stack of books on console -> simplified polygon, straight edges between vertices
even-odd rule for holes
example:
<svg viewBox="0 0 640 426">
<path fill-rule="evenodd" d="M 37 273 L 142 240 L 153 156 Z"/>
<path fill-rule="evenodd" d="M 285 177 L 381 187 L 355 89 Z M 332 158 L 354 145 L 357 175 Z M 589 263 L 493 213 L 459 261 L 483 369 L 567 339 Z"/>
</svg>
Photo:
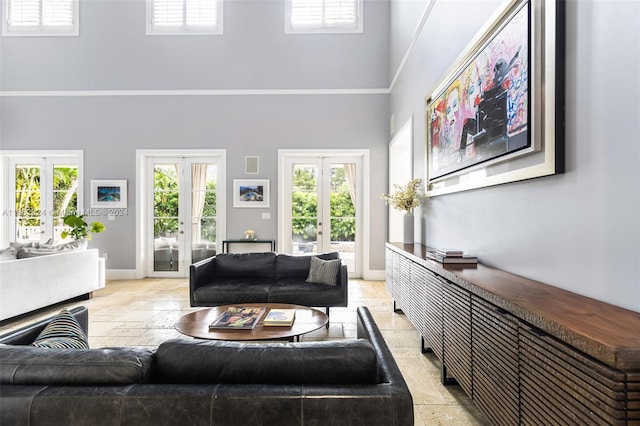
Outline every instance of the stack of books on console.
<svg viewBox="0 0 640 426">
<path fill-rule="evenodd" d="M 476 256 L 465 255 L 462 250 L 454 249 L 435 249 L 431 250 L 426 250 L 426 258 L 428 259 L 437 261 L 444 264 L 477 264 L 478 260 Z"/>
</svg>

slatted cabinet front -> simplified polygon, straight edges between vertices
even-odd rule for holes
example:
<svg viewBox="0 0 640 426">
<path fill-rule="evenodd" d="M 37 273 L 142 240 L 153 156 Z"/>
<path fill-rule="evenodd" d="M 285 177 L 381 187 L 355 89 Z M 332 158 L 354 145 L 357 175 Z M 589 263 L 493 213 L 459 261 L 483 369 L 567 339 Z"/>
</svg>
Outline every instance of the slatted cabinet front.
<svg viewBox="0 0 640 426">
<path fill-rule="evenodd" d="M 629 425 L 640 426 L 640 371 L 633 370 L 625 372 L 615 369 L 571 346 L 569 342 L 544 334 L 524 320 L 531 314 L 520 317 L 483 298 L 487 293 L 472 283 L 456 284 L 435 271 L 441 270 L 431 262 L 388 243 L 386 251 L 387 287 L 399 308 L 403 311 L 422 336 L 424 347 L 431 349 L 442 362 L 443 378 L 453 377 L 495 425 Z M 508 306 L 511 301 L 501 298 L 500 306 Z"/>
<path fill-rule="evenodd" d="M 473 390 L 472 399 L 495 424 L 508 426 L 517 425 L 519 421 L 519 392 L 520 384 L 519 380 L 518 353 L 518 320 L 503 310 L 486 302 L 474 295 L 472 299 L 472 322 Z"/>
<path fill-rule="evenodd" d="M 522 386 L 521 405 L 523 424 L 536 424 L 541 417 L 550 424 L 572 425 L 576 424 L 611 425 L 626 425 L 625 377 L 623 373 L 608 367 L 580 353 L 573 348 L 556 339 L 529 327 L 521 327 L 519 335 L 520 343 L 520 363 Z"/>
<path fill-rule="evenodd" d="M 472 395 L 471 336 L 471 297 L 470 293 L 453 284 L 444 285 L 443 300 L 443 315 L 444 347 L 442 360 L 448 371 L 458 382 L 468 395 Z"/>
</svg>

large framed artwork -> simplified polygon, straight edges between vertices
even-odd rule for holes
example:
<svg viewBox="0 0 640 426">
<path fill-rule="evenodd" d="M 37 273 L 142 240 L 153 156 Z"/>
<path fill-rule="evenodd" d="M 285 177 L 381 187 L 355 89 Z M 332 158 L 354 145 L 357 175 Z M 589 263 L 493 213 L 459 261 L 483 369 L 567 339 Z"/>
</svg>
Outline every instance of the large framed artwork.
<svg viewBox="0 0 640 426">
<path fill-rule="evenodd" d="M 234 207 L 264 208 L 268 208 L 270 204 L 270 187 L 268 179 L 234 179 L 233 184 L 233 201 Z"/>
<path fill-rule="evenodd" d="M 426 100 L 425 118 L 427 142 L 427 173 L 426 196 L 432 196 L 560 173 L 564 170 L 564 1 L 512 0 L 502 7 L 471 42 L 446 76 Z"/>
</svg>

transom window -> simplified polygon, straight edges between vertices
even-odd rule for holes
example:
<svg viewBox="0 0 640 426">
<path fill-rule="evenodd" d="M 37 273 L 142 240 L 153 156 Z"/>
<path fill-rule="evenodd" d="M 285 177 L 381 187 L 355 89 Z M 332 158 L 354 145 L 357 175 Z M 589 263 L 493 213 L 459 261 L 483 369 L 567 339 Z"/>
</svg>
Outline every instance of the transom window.
<svg viewBox="0 0 640 426">
<path fill-rule="evenodd" d="M 79 0 L 4 0 L 3 36 L 74 36 L 79 34 L 78 16 L 79 12 Z"/>
<path fill-rule="evenodd" d="M 285 0 L 285 33 L 338 33 L 359 32 L 363 32 L 363 4 L 362 0 Z"/>
<path fill-rule="evenodd" d="M 223 0 L 147 0 L 147 34 L 170 34 L 174 35 L 189 34 L 222 34 L 222 12 Z"/>
</svg>

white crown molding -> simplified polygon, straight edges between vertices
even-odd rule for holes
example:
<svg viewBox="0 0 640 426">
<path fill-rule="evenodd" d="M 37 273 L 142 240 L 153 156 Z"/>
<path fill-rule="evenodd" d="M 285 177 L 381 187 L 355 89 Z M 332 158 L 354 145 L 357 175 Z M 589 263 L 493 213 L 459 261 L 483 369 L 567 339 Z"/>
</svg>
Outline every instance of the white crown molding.
<svg viewBox="0 0 640 426">
<path fill-rule="evenodd" d="M 253 96 L 300 95 L 377 95 L 390 93 L 388 88 L 381 88 L 377 89 L 223 89 L 201 90 L 81 90 L 59 91 L 0 91 L 0 97 L 86 97 L 109 96 Z"/>
</svg>

